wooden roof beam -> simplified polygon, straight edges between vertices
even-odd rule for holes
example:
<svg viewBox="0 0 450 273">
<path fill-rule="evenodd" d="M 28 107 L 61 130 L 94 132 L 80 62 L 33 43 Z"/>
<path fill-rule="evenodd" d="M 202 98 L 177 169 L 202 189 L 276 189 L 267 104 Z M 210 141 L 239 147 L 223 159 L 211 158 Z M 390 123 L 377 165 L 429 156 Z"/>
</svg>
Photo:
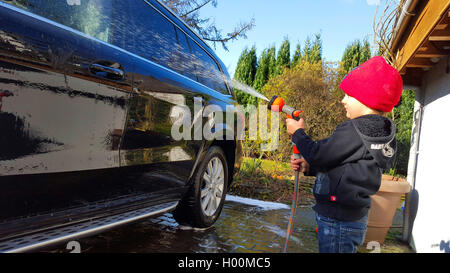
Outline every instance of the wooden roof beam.
<svg viewBox="0 0 450 273">
<path fill-rule="evenodd" d="M 448 25 L 449 24 L 438 24 L 435 29 L 438 30 L 443 30 L 447 29 Z"/>
<path fill-rule="evenodd" d="M 414 56 L 417 58 L 440 58 L 445 56 L 444 54 L 436 53 L 419 53 Z"/>
<path fill-rule="evenodd" d="M 426 42 L 429 41 L 429 36 L 435 29 L 438 24 L 444 24 L 443 17 L 448 17 L 450 6 L 450 1 L 434 0 L 429 0 L 412 25 L 410 32 L 404 33 L 406 42 L 399 45 L 399 48 L 393 48 L 394 52 L 397 57 L 394 65 L 398 70 L 402 70 L 408 64 L 414 63 L 412 60 L 420 47 Z M 448 33 L 444 36 L 450 36 Z M 437 30 L 441 32 L 445 30 Z"/>
<path fill-rule="evenodd" d="M 440 58 L 445 56 L 446 55 L 437 48 L 430 42 L 427 42 L 422 45 L 414 56 L 414 57 L 419 58 Z"/>
<path fill-rule="evenodd" d="M 444 30 L 449 29 L 450 21 L 450 17 L 448 17 L 444 16 L 440 22 L 438 23 L 434 29 L 435 30 Z"/>
<path fill-rule="evenodd" d="M 410 63 L 406 64 L 406 67 L 409 68 L 432 68 L 434 64 L 430 60 L 426 59 L 418 58 L 420 59 L 413 59 Z"/>
<path fill-rule="evenodd" d="M 429 38 L 429 41 L 450 41 L 450 31 L 444 30 L 437 30 L 432 32 Z"/>
</svg>

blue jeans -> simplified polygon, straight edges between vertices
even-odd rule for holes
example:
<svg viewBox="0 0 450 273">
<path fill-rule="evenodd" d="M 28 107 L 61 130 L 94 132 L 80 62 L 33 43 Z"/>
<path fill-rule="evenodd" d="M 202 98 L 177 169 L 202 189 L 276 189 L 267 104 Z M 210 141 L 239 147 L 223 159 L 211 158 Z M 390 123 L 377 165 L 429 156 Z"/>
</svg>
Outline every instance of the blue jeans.
<svg viewBox="0 0 450 273">
<path fill-rule="evenodd" d="M 368 219 L 368 215 L 357 221 L 339 221 L 320 215 L 316 213 L 316 219 L 318 226 L 319 253 L 356 253 L 358 246 L 363 244 L 367 227 Z"/>
</svg>

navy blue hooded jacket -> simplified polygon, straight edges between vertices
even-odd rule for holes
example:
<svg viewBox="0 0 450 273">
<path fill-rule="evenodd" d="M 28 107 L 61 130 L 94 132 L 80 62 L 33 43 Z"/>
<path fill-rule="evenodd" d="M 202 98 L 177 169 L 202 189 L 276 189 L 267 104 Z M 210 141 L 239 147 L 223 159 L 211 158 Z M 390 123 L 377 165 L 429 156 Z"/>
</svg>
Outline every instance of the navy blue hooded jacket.
<svg viewBox="0 0 450 273">
<path fill-rule="evenodd" d="M 306 135 L 303 129 L 298 129 L 294 134 L 292 140 L 310 166 L 310 171 L 304 175 L 316 176 L 314 191 L 316 204 L 313 208 L 317 213 L 330 218 L 343 221 L 357 221 L 367 214 L 371 204 L 370 196 L 378 192 L 381 182 L 382 171 L 392 168 L 395 159 L 396 145 L 395 135 L 396 131 L 395 125 L 391 119 L 377 115 L 365 115 L 360 117 L 346 121 L 338 125 L 330 137 L 316 142 Z"/>
</svg>

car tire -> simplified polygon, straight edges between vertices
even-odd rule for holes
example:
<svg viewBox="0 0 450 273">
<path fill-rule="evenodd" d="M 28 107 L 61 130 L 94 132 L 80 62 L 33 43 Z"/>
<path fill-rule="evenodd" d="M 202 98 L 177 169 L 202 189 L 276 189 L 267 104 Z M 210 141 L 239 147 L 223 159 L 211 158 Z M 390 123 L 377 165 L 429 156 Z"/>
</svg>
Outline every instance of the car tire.
<svg viewBox="0 0 450 273">
<path fill-rule="evenodd" d="M 222 210 L 227 190 L 228 172 L 228 166 L 226 158 L 222 149 L 218 146 L 214 146 L 209 148 L 205 157 L 197 169 L 193 176 L 193 181 L 188 191 L 175 210 L 173 214 L 175 219 L 179 224 L 200 228 L 206 228 L 212 226 L 218 218 Z"/>
</svg>

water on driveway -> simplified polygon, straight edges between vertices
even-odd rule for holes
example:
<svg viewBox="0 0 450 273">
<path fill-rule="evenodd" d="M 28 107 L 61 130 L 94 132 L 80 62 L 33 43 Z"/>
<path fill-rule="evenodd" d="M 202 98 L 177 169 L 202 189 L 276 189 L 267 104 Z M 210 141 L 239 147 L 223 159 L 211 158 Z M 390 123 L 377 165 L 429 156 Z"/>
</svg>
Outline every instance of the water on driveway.
<svg viewBox="0 0 450 273">
<path fill-rule="evenodd" d="M 229 253 L 279 253 L 283 250 L 290 213 L 290 206 L 278 203 L 267 202 L 228 195 L 221 216 L 211 228 L 205 229 L 196 229 L 179 225 L 169 212 L 161 216 L 122 226 L 100 234 L 78 240 L 82 253 L 107 252 L 136 253 Z M 296 211 L 295 225 L 289 246 L 289 252 L 296 253 L 313 253 L 318 251 L 315 230 L 316 226 L 313 210 L 309 207 L 298 207 Z M 45 250 L 45 252 L 67 252 L 66 243 Z"/>
</svg>

